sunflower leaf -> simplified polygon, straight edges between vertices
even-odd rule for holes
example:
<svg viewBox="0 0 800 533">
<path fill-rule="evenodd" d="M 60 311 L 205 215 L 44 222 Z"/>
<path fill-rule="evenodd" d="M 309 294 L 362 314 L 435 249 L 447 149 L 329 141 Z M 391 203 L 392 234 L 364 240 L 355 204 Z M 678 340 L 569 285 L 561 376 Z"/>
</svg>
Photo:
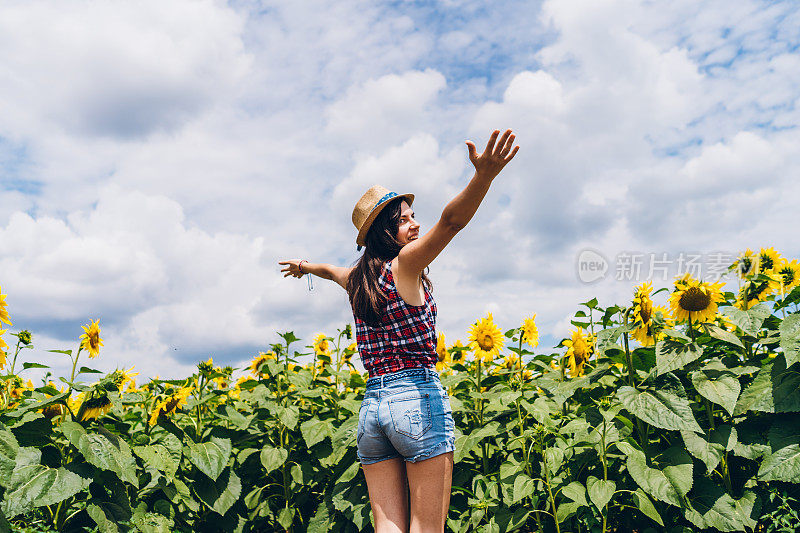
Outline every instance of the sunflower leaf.
<svg viewBox="0 0 800 533">
<path fill-rule="evenodd" d="M 737 441 L 737 436 L 736 429 L 729 425 L 722 425 L 709 432 L 702 434 L 686 431 L 680 431 L 688 452 L 700 460 L 705 464 L 709 475 L 716 468 L 725 452 L 732 450 Z"/>
<path fill-rule="evenodd" d="M 703 323 L 703 326 L 709 335 L 717 339 L 734 345 L 744 349 L 744 347 L 740 339 L 734 334 L 713 324 Z"/>
<path fill-rule="evenodd" d="M 691 506 L 685 510 L 685 517 L 697 527 L 702 529 L 711 528 L 727 532 L 742 531 L 755 528 L 757 522 L 750 517 L 756 498 L 755 492 L 746 491 L 740 500 L 735 500 L 721 488 L 706 478 L 700 478 L 695 489 L 690 497 Z"/>
<path fill-rule="evenodd" d="M 703 353 L 703 347 L 693 342 L 686 344 L 670 339 L 656 342 L 656 364 L 657 374 L 659 375 L 679 369 L 683 368 L 700 358 Z"/>
<path fill-rule="evenodd" d="M 710 401 L 722 406 L 732 416 L 741 390 L 741 385 L 737 377 L 730 372 L 713 370 L 709 371 L 696 371 L 691 373 L 691 377 L 692 383 L 699 394 Z M 711 379 L 713 375 L 716 379 Z"/>
<path fill-rule="evenodd" d="M 658 468 L 652 468 L 648 466 L 643 452 L 635 448 L 626 442 L 619 442 L 615 445 L 626 457 L 626 466 L 632 478 L 647 493 L 659 500 L 677 507 L 681 507 L 684 498 L 691 488 L 693 483 L 693 471 L 691 457 L 683 450 L 673 447 L 665 451 L 660 458 L 659 464 L 653 464 Z"/>
<path fill-rule="evenodd" d="M 747 334 L 751 336 L 756 337 L 765 319 L 771 315 L 771 310 L 762 302 L 745 311 L 734 307 L 726 308 L 725 314 L 730 317 L 732 322 L 743 330 Z"/>
<path fill-rule="evenodd" d="M 768 363 L 764 365 L 748 388 L 741 394 L 734 411 L 734 415 L 740 415 L 750 410 L 763 412 L 776 413 L 796 412 L 800 411 L 800 374 L 787 370 L 785 357 L 781 354 Z"/>
<path fill-rule="evenodd" d="M 787 316 L 779 326 L 780 336 L 780 346 L 783 351 L 787 366 L 788 367 L 800 360 L 800 313 Z"/>
<path fill-rule="evenodd" d="M 701 433 L 702 431 L 693 414 L 688 400 L 670 392 L 658 390 L 649 390 L 639 391 L 629 385 L 618 388 L 617 395 L 623 407 L 633 415 L 652 425 L 663 429 L 680 431 L 685 430 Z"/>
</svg>

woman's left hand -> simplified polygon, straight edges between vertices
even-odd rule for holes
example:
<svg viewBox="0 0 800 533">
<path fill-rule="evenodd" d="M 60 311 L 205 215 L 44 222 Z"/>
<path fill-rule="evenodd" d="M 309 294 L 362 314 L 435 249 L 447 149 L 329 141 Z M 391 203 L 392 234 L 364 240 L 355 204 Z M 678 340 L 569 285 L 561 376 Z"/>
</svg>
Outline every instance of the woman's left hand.
<svg viewBox="0 0 800 533">
<path fill-rule="evenodd" d="M 297 278 L 301 278 L 304 274 L 304 273 L 300 271 L 299 264 L 302 260 L 288 260 L 279 262 L 279 265 L 289 265 L 280 271 L 285 273 L 283 277 L 287 277 L 291 275 Z"/>
</svg>

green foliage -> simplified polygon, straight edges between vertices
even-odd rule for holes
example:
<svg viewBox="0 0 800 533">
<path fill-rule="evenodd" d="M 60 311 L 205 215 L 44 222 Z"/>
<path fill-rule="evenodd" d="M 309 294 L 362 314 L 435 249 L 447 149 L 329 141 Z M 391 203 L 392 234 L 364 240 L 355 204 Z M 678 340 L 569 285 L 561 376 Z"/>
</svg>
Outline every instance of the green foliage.
<svg viewBox="0 0 800 533">
<path fill-rule="evenodd" d="M 765 304 L 746 310 L 722 307 L 736 327 L 726 328 L 724 322 L 675 326 L 658 334 L 654 346 L 631 348 L 633 327 L 619 305 L 602 309 L 593 298 L 576 317 L 595 333 L 594 356 L 586 363 L 584 375 L 573 377 L 563 370 L 563 353 L 534 354 L 518 345 L 507 348 L 525 357 L 523 366 L 510 370 L 502 360 L 478 365 L 470 358 L 441 373 L 456 421 L 453 487 L 446 528 L 451 531 L 697 531 L 796 531 L 800 526 L 797 508 L 800 482 L 800 314 L 773 314 Z M 340 344 L 309 366 L 295 365 L 302 354 L 288 347 L 299 340 L 289 331 L 249 379 L 234 385 L 230 370 L 203 363 L 185 380 L 153 381 L 143 389 L 122 391 L 114 372 L 92 384 L 74 381 L 65 393 L 49 385 L 20 389 L 17 375 L 4 376 L 5 389 L 19 391 L 0 416 L 0 528 L 29 526 L 65 531 L 360 531 L 373 529 L 366 481 L 356 457 L 356 430 L 365 381 L 343 358 Z M 88 408 L 70 403 L 76 390 L 88 398 L 108 398 L 109 410 L 80 420 Z M 520 330 L 512 328 L 504 336 L 517 343 Z M 93 375 L 92 369 L 81 368 L 77 375 Z M 190 390 L 181 404 L 178 392 Z"/>
</svg>

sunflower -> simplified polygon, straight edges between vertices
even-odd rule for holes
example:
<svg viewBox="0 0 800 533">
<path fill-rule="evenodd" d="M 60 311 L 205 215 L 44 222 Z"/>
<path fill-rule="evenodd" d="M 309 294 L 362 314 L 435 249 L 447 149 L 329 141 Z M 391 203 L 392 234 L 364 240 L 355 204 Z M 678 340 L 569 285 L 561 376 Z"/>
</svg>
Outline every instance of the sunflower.
<svg viewBox="0 0 800 533">
<path fill-rule="evenodd" d="M 585 362 L 591 357 L 594 352 L 594 336 L 590 334 L 584 335 L 583 328 L 580 327 L 572 333 L 571 339 L 563 341 L 563 345 L 569 347 L 566 353 L 567 361 L 567 366 L 572 377 L 583 375 Z"/>
<path fill-rule="evenodd" d="M 446 359 L 448 354 L 445 341 L 445 336 L 443 332 L 440 332 L 437 337 L 436 352 L 438 356 L 438 361 L 442 362 Z"/>
<path fill-rule="evenodd" d="M 690 319 L 694 322 L 703 322 L 712 321 L 717 312 L 717 305 L 724 300 L 721 292 L 724 282 L 710 283 L 696 280 L 688 273 L 675 280 L 675 289 L 669 298 L 671 311 L 674 318 L 678 322 Z"/>
<path fill-rule="evenodd" d="M 771 247 L 769 248 L 761 248 L 758 257 L 758 272 L 763 273 L 768 275 L 773 273 L 780 264 L 782 260 L 781 255 Z"/>
<path fill-rule="evenodd" d="M 7 353 L 3 349 L 8 347 L 4 340 L 0 337 L 0 369 L 3 369 L 5 366 L 7 358 Z M 0 336 L 6 332 L 7 330 L 0 330 Z"/>
<path fill-rule="evenodd" d="M 68 407 L 72 413 L 76 413 L 80 407 L 83 401 L 84 393 L 81 392 L 74 396 L 68 397 L 66 401 Z"/>
<path fill-rule="evenodd" d="M 86 325 L 82 326 L 85 332 L 85 333 L 79 337 L 82 339 L 81 346 L 89 352 L 89 358 L 94 358 L 98 356 L 100 347 L 104 345 L 103 344 L 100 334 L 99 319 L 97 320 L 93 320 L 88 327 Z"/>
<path fill-rule="evenodd" d="M 272 351 L 267 352 L 260 352 L 252 361 L 250 365 L 250 374 L 257 376 L 262 376 L 261 367 L 269 360 L 277 360 L 277 355 Z"/>
<path fill-rule="evenodd" d="M 149 422 L 151 426 L 155 425 L 160 415 L 166 415 L 175 413 L 181 406 L 187 403 L 189 397 L 193 391 L 193 387 L 182 387 L 178 390 L 157 404 L 152 413 Z"/>
<path fill-rule="evenodd" d="M 752 280 L 746 280 L 742 285 L 738 293 L 734 306 L 740 309 L 749 309 L 759 302 L 766 300 L 766 297 L 772 294 L 771 281 L 769 280 L 756 281 Z"/>
<path fill-rule="evenodd" d="M 98 418 L 106 414 L 112 408 L 112 402 L 106 395 L 99 397 L 93 397 L 83 403 L 80 408 L 77 414 L 77 418 L 81 421 L 85 421 Z"/>
<path fill-rule="evenodd" d="M 22 344 L 26 346 L 31 344 L 32 339 L 32 335 L 30 331 L 26 330 L 21 330 L 17 335 L 19 340 Z"/>
<path fill-rule="evenodd" d="M 0 323 L 5 323 L 9 325 L 13 325 L 10 320 L 7 310 L 7 305 L 5 299 L 7 295 L 3 294 L 0 294 Z"/>
<path fill-rule="evenodd" d="M 654 344 L 654 339 L 651 327 L 654 312 L 653 303 L 650 297 L 652 289 L 652 282 L 646 282 L 634 289 L 634 296 L 632 310 L 633 324 L 638 327 L 632 332 L 632 336 L 644 346 L 650 346 Z"/>
<path fill-rule="evenodd" d="M 139 373 L 134 373 L 132 372 L 135 367 L 133 365 L 130 369 L 126 370 L 124 369 L 115 371 L 113 377 L 115 383 L 118 387 L 119 392 L 121 393 L 126 383 L 134 381 L 133 378 L 139 375 Z M 134 384 L 135 387 L 135 381 Z"/>
<path fill-rule="evenodd" d="M 539 335 L 535 320 L 536 315 L 535 313 L 529 318 L 525 318 L 521 326 L 522 334 L 522 341 L 528 344 L 532 347 L 538 346 L 539 340 Z"/>
<path fill-rule="evenodd" d="M 800 265 L 797 260 L 788 261 L 784 259 L 775 269 L 775 275 L 779 284 L 783 287 L 784 294 L 792 289 L 800 283 Z"/>
<path fill-rule="evenodd" d="M 758 272 L 758 266 L 759 256 L 754 252 L 748 248 L 746 251 L 739 255 L 739 256 L 730 267 L 730 269 L 735 269 L 740 278 L 743 279 L 747 276 L 755 274 Z"/>
<path fill-rule="evenodd" d="M 127 389 L 124 391 L 127 393 L 134 393 L 140 390 L 137 387 L 136 381 L 133 377 L 128 381 L 127 385 Z"/>
<path fill-rule="evenodd" d="M 493 357 L 499 355 L 500 349 L 503 345 L 504 341 L 502 331 L 498 326 L 494 324 L 492 314 L 489 312 L 487 317 L 479 320 L 471 326 L 468 332 L 468 341 L 470 346 L 475 352 L 476 359 L 482 359 L 487 363 L 491 361 Z"/>
<path fill-rule="evenodd" d="M 449 351 L 451 358 L 452 363 L 456 363 L 464 365 L 466 364 L 466 355 L 469 350 L 469 346 L 465 347 L 460 340 L 456 340 L 456 341 L 450 349 Z"/>
<path fill-rule="evenodd" d="M 521 366 L 519 358 L 516 353 L 511 353 L 504 358 L 503 364 L 507 370 L 520 370 Z"/>
<path fill-rule="evenodd" d="M 315 336 L 313 347 L 316 355 L 323 355 L 330 356 L 331 354 L 330 345 L 327 338 L 323 332 Z"/>
</svg>

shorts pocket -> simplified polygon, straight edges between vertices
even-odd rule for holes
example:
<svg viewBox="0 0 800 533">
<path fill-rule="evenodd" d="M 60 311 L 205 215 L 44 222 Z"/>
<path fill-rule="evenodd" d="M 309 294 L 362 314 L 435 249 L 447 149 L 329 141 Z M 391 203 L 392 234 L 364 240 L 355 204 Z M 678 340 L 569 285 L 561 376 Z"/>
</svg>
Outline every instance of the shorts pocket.
<svg viewBox="0 0 800 533">
<path fill-rule="evenodd" d="M 362 402 L 359 412 L 359 420 L 357 428 L 357 445 L 365 432 L 366 420 L 370 405 L 370 398 L 365 398 Z"/>
<path fill-rule="evenodd" d="M 430 393 L 415 393 L 409 396 L 403 395 L 389 400 L 389 410 L 393 425 L 396 432 L 414 439 L 418 439 L 427 431 L 432 427 L 431 404 Z"/>
</svg>

